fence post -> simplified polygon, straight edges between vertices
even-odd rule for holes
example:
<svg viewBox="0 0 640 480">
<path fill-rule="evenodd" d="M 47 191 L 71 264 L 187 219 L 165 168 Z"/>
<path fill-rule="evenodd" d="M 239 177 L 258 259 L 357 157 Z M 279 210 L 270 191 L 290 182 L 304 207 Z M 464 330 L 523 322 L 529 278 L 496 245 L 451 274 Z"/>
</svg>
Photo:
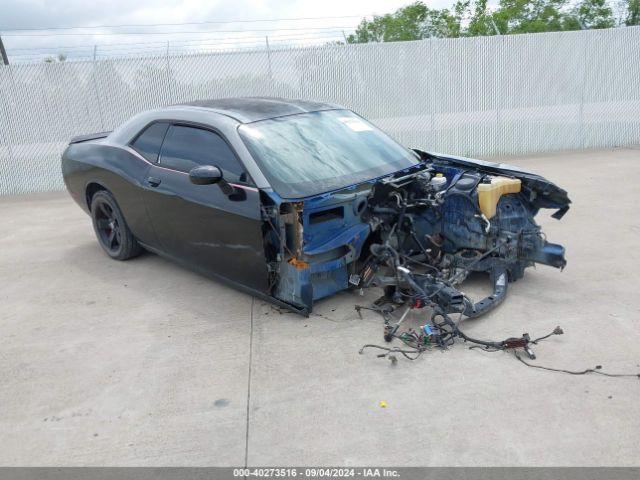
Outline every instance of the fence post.
<svg viewBox="0 0 640 480">
<path fill-rule="evenodd" d="M 9 165 L 13 165 L 14 158 L 13 151 L 11 145 L 11 140 L 7 134 L 4 132 L 9 130 L 1 127 L 0 132 L 2 143 L 6 146 L 8 153 L 8 157 Z M 0 97 L 5 105 L 3 111 L 4 109 L 6 116 L 8 126 L 11 124 L 11 114 L 10 107 L 5 99 L 4 95 L 1 95 Z M 8 193 L 8 185 L 7 187 L 7 191 L 0 190 L 0 195 Z"/>
<path fill-rule="evenodd" d="M 268 36 L 265 36 L 267 54 L 268 58 L 268 63 L 269 77 L 271 80 L 273 79 L 271 57 L 270 48 Z"/>
<path fill-rule="evenodd" d="M 429 63 L 434 70 L 433 75 L 429 75 L 430 84 L 429 87 L 430 119 L 430 125 L 431 137 L 433 144 L 428 147 L 434 150 L 436 144 L 435 119 L 435 99 L 436 97 L 434 89 L 435 85 L 434 84 L 437 77 L 436 72 L 437 65 L 435 55 L 436 57 L 436 51 L 433 45 L 433 37 L 429 37 Z"/>
<path fill-rule="evenodd" d="M 495 105 L 496 109 L 496 125 L 493 150 L 489 155 L 497 155 L 500 135 L 500 128 L 502 120 L 501 115 L 500 102 L 503 97 L 501 92 L 500 71 L 501 59 L 504 53 L 504 37 L 502 35 L 498 35 L 496 39 L 497 45 L 497 51 L 496 60 L 494 64 L 494 82 L 495 88 L 494 97 L 496 101 Z"/>
<path fill-rule="evenodd" d="M 170 46 L 170 42 L 167 40 L 165 59 L 166 57 L 166 70 L 167 86 L 170 100 L 169 104 L 176 101 L 172 87 L 171 82 L 171 73 L 169 55 Z"/>
<path fill-rule="evenodd" d="M 104 131 L 105 129 L 104 120 L 101 105 L 98 86 L 97 85 L 96 67 L 97 49 L 97 45 L 94 45 L 93 53 L 92 72 L 93 81 L 96 100 L 100 121 L 101 130 Z"/>
<path fill-rule="evenodd" d="M 3 42 L 1 35 L 0 36 L 0 55 L 2 59 L 4 65 L 9 65 L 9 61 L 8 58 Z"/>
<path fill-rule="evenodd" d="M 588 31 L 582 30 L 581 34 L 586 36 L 585 42 L 581 42 L 583 46 L 582 58 L 583 68 L 580 90 L 580 98 L 578 118 L 578 122 L 581 140 L 581 148 L 584 149 L 586 142 L 586 134 L 584 122 L 584 103 L 585 87 L 587 76 L 588 61 L 587 63 L 588 46 L 590 34 Z"/>
</svg>

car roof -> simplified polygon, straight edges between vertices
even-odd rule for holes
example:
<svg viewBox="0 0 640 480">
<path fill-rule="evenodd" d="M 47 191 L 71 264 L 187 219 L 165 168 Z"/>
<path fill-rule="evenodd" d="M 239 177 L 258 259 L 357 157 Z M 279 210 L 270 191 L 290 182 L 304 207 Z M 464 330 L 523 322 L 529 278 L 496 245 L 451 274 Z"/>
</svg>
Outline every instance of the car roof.
<svg viewBox="0 0 640 480">
<path fill-rule="evenodd" d="M 238 97 L 236 98 L 229 98 L 202 100 L 176 105 L 176 107 L 195 107 L 210 110 L 214 112 L 228 116 L 242 123 L 249 123 L 276 117 L 304 113 L 345 108 L 338 105 L 311 101 L 264 97 Z"/>
</svg>

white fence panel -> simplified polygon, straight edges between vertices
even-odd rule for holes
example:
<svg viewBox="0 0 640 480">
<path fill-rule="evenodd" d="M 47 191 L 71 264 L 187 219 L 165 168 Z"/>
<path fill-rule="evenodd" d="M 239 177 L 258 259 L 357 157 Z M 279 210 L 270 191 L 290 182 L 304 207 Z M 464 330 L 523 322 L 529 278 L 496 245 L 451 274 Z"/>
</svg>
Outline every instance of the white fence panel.
<svg viewBox="0 0 640 480">
<path fill-rule="evenodd" d="M 0 195 L 62 189 L 59 158 L 71 136 L 110 130 L 134 114 L 146 109 L 199 99 L 238 96 L 274 96 L 328 101 L 344 105 L 367 117 L 406 146 L 478 157 L 572 149 L 606 147 L 640 143 L 640 26 L 606 30 L 455 39 L 436 39 L 399 43 L 344 45 L 274 50 L 244 51 L 48 64 L 0 66 Z"/>
</svg>

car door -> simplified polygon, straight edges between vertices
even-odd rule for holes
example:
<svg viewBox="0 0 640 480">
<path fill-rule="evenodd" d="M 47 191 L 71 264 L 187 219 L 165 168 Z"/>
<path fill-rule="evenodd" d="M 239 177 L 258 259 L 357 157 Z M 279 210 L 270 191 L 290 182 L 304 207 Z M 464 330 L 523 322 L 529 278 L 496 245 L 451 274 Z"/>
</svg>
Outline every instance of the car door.
<svg viewBox="0 0 640 480">
<path fill-rule="evenodd" d="M 135 210 L 140 214 L 133 216 L 127 211 L 125 217 L 136 238 L 148 247 L 157 248 L 161 248 L 157 237 L 151 223 L 144 199 L 145 194 L 144 190 L 149 187 L 146 181 L 150 166 L 148 165 L 157 163 L 161 146 L 169 126 L 169 122 L 153 122 L 145 127 L 128 145 L 133 150 L 140 156 L 146 160 L 145 165 L 145 169 L 139 178 L 139 184 L 144 189 L 141 196 L 137 187 L 136 190 L 136 196 L 131 195 L 124 204 L 121 200 L 121 194 L 117 197 L 120 201 L 121 208 L 135 204 Z"/>
<path fill-rule="evenodd" d="M 163 141 L 158 161 L 151 166 L 147 175 L 145 201 L 149 216 L 162 250 L 197 269 L 212 273 L 259 291 L 266 292 L 268 288 L 268 277 L 262 237 L 262 227 L 259 192 L 253 188 L 241 163 L 230 147 L 221 135 L 208 129 L 186 124 L 171 124 L 168 129 Z M 192 168 L 204 165 L 216 166 L 221 170 L 224 179 L 235 186 L 235 194 L 226 195 L 220 185 L 196 185 L 190 182 L 188 173 Z"/>
</svg>

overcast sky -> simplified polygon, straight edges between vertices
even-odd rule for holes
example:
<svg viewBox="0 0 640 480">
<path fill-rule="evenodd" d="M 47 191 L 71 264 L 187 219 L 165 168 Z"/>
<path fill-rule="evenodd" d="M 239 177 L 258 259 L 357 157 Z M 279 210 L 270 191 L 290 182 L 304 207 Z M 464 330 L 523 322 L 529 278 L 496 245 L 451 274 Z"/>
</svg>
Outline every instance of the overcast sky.
<svg viewBox="0 0 640 480">
<path fill-rule="evenodd" d="M 208 48 L 233 48 L 257 46 L 264 43 L 267 34 L 271 45 L 328 41 L 342 37 L 342 32 L 351 33 L 363 16 L 387 13 L 408 4 L 413 0 L 133 0 L 65 0 L 0 0 L 0 32 L 10 55 L 27 55 L 65 53 L 70 57 L 93 54 L 93 45 L 98 45 L 98 51 L 126 54 L 132 52 L 152 52 L 165 49 L 168 40 L 172 49 L 179 50 L 204 45 Z M 197 22 L 232 22 L 200 25 L 87 29 L 83 30 L 16 31 L 20 29 L 114 25 L 138 25 Z M 233 22 L 243 20 L 289 19 L 302 17 L 344 17 L 318 20 L 284 20 L 276 22 Z M 424 2 L 434 8 L 449 7 L 453 0 L 432 0 Z"/>
</svg>

